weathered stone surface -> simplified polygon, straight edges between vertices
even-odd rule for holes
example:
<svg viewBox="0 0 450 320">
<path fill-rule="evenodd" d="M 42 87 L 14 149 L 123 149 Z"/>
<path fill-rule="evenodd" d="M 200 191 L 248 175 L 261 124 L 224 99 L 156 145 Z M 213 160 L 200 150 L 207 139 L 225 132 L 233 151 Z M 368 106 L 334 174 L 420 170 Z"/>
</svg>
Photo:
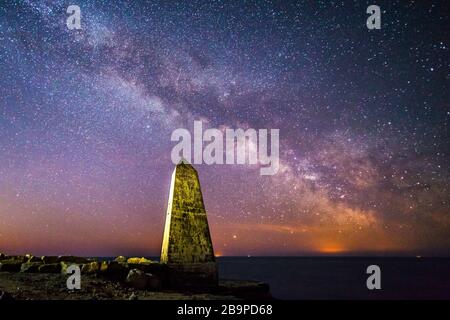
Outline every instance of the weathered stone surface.
<svg viewBox="0 0 450 320">
<path fill-rule="evenodd" d="M 6 257 L 2 260 L 18 262 L 24 263 L 27 262 L 28 258 L 25 256 L 17 255 L 13 255 L 11 256 L 4 256 Z"/>
<path fill-rule="evenodd" d="M 9 301 L 14 300 L 10 294 L 4 291 L 0 290 L 0 301 Z"/>
<path fill-rule="evenodd" d="M 115 261 L 103 261 L 101 264 L 100 269 L 100 273 L 106 276 L 112 277 L 115 278 L 123 278 L 127 275 L 128 271 L 128 266 L 125 264 L 119 263 Z"/>
<path fill-rule="evenodd" d="M 0 271 L 9 272 L 19 272 L 21 268 L 22 262 L 23 261 L 17 260 L 3 260 L 0 264 Z"/>
<path fill-rule="evenodd" d="M 139 257 L 134 257 L 132 258 L 128 258 L 126 262 L 130 264 L 150 264 L 155 263 L 152 260 L 144 258 L 145 257 L 137 258 Z"/>
<path fill-rule="evenodd" d="M 162 286 L 162 283 L 159 277 L 155 275 L 146 273 L 147 277 L 147 289 L 152 290 L 160 290 Z"/>
<path fill-rule="evenodd" d="M 116 257 L 114 261 L 121 263 L 125 263 L 127 262 L 127 258 L 123 256 L 120 256 Z"/>
<path fill-rule="evenodd" d="M 57 256 L 42 256 L 41 259 L 42 262 L 46 264 L 51 264 L 60 262 L 59 261 Z"/>
<path fill-rule="evenodd" d="M 218 273 L 204 203 L 197 171 L 189 164 L 185 161 L 181 161 L 176 167 L 173 173 L 172 177 L 161 256 L 161 262 L 168 264 L 170 268 L 174 270 L 170 275 L 172 285 L 193 286 L 217 286 L 218 282 Z"/>
<path fill-rule="evenodd" d="M 205 288 L 218 285 L 217 267 L 215 263 L 199 263 L 195 264 L 191 263 L 192 264 L 169 264 L 169 270 L 168 274 L 169 286 L 172 288 L 193 288 L 191 287 Z"/>
<path fill-rule="evenodd" d="M 82 265 L 81 270 L 82 273 L 87 274 L 91 274 L 99 272 L 101 264 L 99 262 L 95 261 L 93 262 L 87 263 Z"/>
<path fill-rule="evenodd" d="M 60 263 L 57 263 L 53 264 L 44 264 L 39 267 L 38 270 L 41 273 L 60 273 L 62 268 Z"/>
<path fill-rule="evenodd" d="M 62 262 L 58 263 L 61 265 L 61 273 L 63 274 L 67 274 L 67 270 L 70 266 L 75 264 L 76 265 L 81 266 L 75 263 L 62 261 Z"/>
<path fill-rule="evenodd" d="M 131 269 L 133 270 L 130 270 L 126 278 L 126 283 L 130 286 L 134 288 L 142 290 L 146 288 L 147 286 L 148 281 L 148 277 L 143 271 L 135 269 Z"/>
<path fill-rule="evenodd" d="M 20 272 L 25 273 L 35 273 L 39 271 L 38 269 L 42 264 L 42 262 L 26 262 L 28 263 L 23 263 L 21 266 Z"/>
<path fill-rule="evenodd" d="M 91 262 L 92 261 L 88 259 L 83 257 L 69 256 L 58 256 L 57 262 L 66 262 L 78 264 L 82 264 Z"/>
<path fill-rule="evenodd" d="M 29 263 L 38 262 L 42 262 L 42 261 L 40 257 L 30 256 L 29 255 L 27 262 Z"/>
<path fill-rule="evenodd" d="M 143 272 L 152 274 L 156 276 L 157 276 L 161 283 L 161 286 L 164 287 L 168 286 L 169 283 L 168 278 L 169 272 L 169 268 L 167 264 L 163 264 L 154 262 L 155 263 L 147 264 L 128 264 L 129 269 L 137 269 L 143 271 Z"/>
</svg>

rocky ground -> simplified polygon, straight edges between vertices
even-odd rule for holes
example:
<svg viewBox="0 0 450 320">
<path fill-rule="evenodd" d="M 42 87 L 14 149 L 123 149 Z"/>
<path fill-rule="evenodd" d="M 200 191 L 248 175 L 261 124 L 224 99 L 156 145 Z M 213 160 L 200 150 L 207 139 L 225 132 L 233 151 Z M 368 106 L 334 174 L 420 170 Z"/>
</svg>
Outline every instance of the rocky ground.
<svg viewBox="0 0 450 320">
<path fill-rule="evenodd" d="M 213 299 L 271 299 L 269 288 L 265 283 L 253 281 L 231 280 L 219 280 L 219 286 L 213 288 L 175 289 L 167 286 L 167 278 L 171 276 L 167 266 L 144 258 L 131 258 L 119 257 L 112 261 L 100 261 L 80 257 L 64 256 L 55 257 L 11 256 L 0 254 L 0 300 L 140 300 L 177 299 L 175 300 L 196 299 L 200 300 Z M 69 276 L 66 272 L 68 267 L 73 264 L 79 265 L 81 272 L 81 289 L 68 290 L 66 282 Z"/>
</svg>

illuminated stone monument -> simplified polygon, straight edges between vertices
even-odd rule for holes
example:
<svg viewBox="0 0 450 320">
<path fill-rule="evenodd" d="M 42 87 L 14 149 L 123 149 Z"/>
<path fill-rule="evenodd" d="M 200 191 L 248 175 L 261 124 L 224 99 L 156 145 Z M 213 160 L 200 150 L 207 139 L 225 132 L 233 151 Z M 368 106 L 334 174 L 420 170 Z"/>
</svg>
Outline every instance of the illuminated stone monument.
<svg viewBox="0 0 450 320">
<path fill-rule="evenodd" d="M 170 285 L 177 287 L 202 287 L 217 286 L 218 282 L 217 268 L 204 203 L 197 171 L 186 160 L 182 160 L 175 168 L 172 176 L 161 255 L 160 261 L 168 265 L 170 269 Z"/>
</svg>

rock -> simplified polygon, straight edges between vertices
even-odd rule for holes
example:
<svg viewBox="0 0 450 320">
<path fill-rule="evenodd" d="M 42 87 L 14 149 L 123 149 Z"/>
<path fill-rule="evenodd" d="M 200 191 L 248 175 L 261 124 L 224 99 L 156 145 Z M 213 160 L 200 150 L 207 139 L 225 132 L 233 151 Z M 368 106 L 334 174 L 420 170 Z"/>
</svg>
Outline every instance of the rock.
<svg viewBox="0 0 450 320">
<path fill-rule="evenodd" d="M 161 288 L 161 283 L 160 279 L 156 276 L 148 273 L 146 273 L 141 270 L 135 269 L 131 269 L 128 274 L 125 282 L 130 286 L 136 289 L 145 290 L 143 289 L 158 290 Z"/>
<path fill-rule="evenodd" d="M 85 274 L 92 274 L 96 273 L 100 271 L 100 263 L 95 261 L 96 262 L 92 262 L 85 264 L 83 264 L 81 268 L 81 272 Z"/>
<path fill-rule="evenodd" d="M 57 261 L 58 262 L 66 262 L 78 264 L 83 264 L 91 262 L 92 261 L 88 259 L 83 257 L 69 256 L 58 256 Z"/>
<path fill-rule="evenodd" d="M 16 260 L 3 260 L 0 264 L 0 271 L 5 272 L 19 272 L 21 269 L 22 261 Z"/>
<path fill-rule="evenodd" d="M 43 256 L 42 255 L 41 260 L 44 264 L 49 264 L 58 263 L 59 261 L 58 262 L 58 257 L 56 256 Z"/>
<path fill-rule="evenodd" d="M 14 300 L 12 296 L 6 292 L 1 290 L 0 291 L 0 301 L 9 301 Z"/>
<path fill-rule="evenodd" d="M 143 257 L 140 258 L 136 257 L 132 257 L 134 258 L 129 258 L 127 261 L 127 263 L 132 264 L 149 264 L 153 263 L 153 261 L 145 258 Z"/>
<path fill-rule="evenodd" d="M 29 263 L 38 262 L 42 262 L 41 258 L 33 256 L 29 256 L 27 261 Z"/>
<path fill-rule="evenodd" d="M 35 273 L 39 271 L 38 269 L 42 264 L 42 262 L 26 262 L 28 263 L 23 263 L 21 266 L 20 272 L 25 273 Z"/>
<path fill-rule="evenodd" d="M 119 256 L 117 257 L 116 257 L 114 261 L 121 263 L 127 263 L 127 258 L 123 256 Z"/>
<path fill-rule="evenodd" d="M 63 262 L 65 261 L 61 262 L 60 261 L 61 269 L 61 273 L 63 274 L 67 274 L 67 270 L 70 266 L 75 264 L 76 266 L 77 264 L 69 262 Z"/>
<path fill-rule="evenodd" d="M 0 253 L 0 261 L 5 259 L 6 257 L 6 255 L 2 253 Z"/>
<path fill-rule="evenodd" d="M 161 281 L 160 280 L 157 276 L 150 274 L 146 273 L 147 279 L 147 289 L 154 290 L 160 290 L 162 285 Z"/>
<path fill-rule="evenodd" d="M 155 276 L 160 280 L 162 288 L 168 285 L 169 281 L 168 276 L 169 278 L 169 267 L 165 264 L 154 262 L 155 263 L 147 264 L 128 264 L 129 269 L 137 269 Z"/>
<path fill-rule="evenodd" d="M 115 278 L 121 278 L 123 279 L 127 274 L 128 270 L 128 266 L 125 264 L 119 263 L 115 261 L 103 261 L 101 264 L 100 269 L 100 273 L 106 276 L 112 277 Z"/>
<path fill-rule="evenodd" d="M 54 264 L 44 264 L 39 267 L 38 270 L 41 273 L 60 273 L 62 268 L 62 267 L 60 263 L 56 263 Z"/>
<path fill-rule="evenodd" d="M 129 272 L 126 279 L 126 283 L 130 286 L 134 288 L 142 290 L 147 288 L 148 278 L 147 275 L 142 271 L 137 269 L 133 269 L 129 271 Z"/>
<path fill-rule="evenodd" d="M 129 297 L 128 300 L 138 300 L 138 296 L 133 292 Z"/>
<path fill-rule="evenodd" d="M 27 262 L 28 258 L 26 256 L 14 255 L 12 256 L 5 256 L 5 258 L 3 260 L 18 262 L 23 263 Z"/>
</svg>

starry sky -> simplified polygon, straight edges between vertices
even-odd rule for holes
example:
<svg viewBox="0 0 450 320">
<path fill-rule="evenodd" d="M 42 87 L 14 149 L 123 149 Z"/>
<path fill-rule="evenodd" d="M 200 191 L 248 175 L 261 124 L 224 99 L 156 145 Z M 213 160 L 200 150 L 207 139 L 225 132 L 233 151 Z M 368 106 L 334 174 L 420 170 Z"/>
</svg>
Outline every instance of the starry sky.
<svg viewBox="0 0 450 320">
<path fill-rule="evenodd" d="M 169 140 L 173 129 L 192 128 L 195 119 L 212 128 L 280 128 L 280 171 L 274 176 L 261 176 L 257 165 L 195 165 L 199 172 L 216 255 L 307 255 L 311 254 L 450 255 L 449 129 L 450 111 L 449 7 L 446 1 L 237 1 L 94 1 L 13 0 L 0 2 L 0 251 L 12 253 L 99 255 L 159 255 L 172 169 L 170 154 L 175 143 Z M 382 7 L 382 30 L 367 30 L 367 6 L 371 4 Z M 81 30 L 68 30 L 66 8 L 73 3 L 81 6 Z"/>
</svg>

